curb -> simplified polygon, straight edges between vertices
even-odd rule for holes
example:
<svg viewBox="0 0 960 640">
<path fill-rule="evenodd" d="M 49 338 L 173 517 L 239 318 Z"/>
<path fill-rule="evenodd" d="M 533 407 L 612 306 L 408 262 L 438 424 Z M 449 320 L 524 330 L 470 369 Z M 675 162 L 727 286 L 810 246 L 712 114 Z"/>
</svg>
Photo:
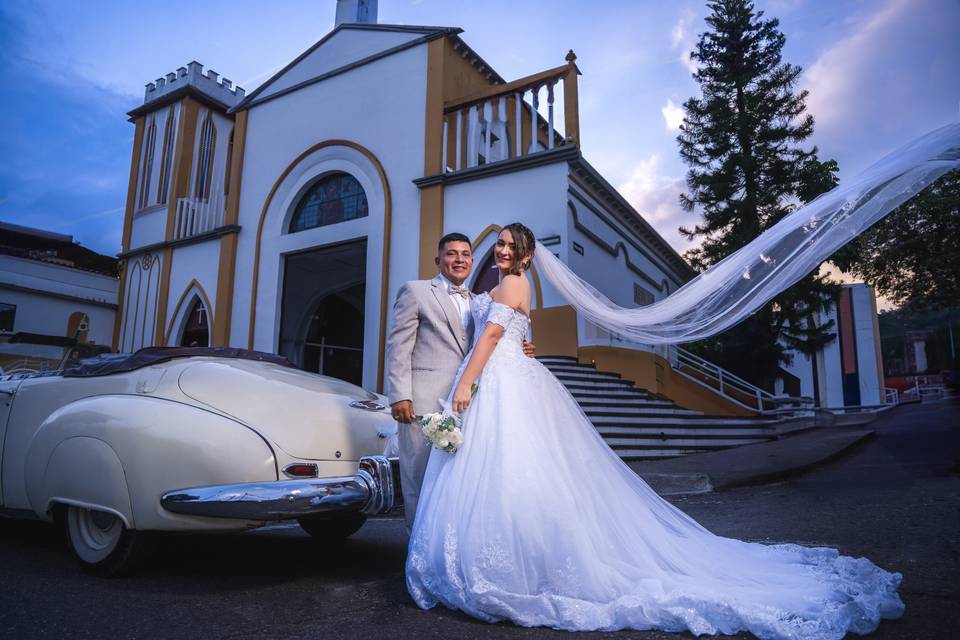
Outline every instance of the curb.
<svg viewBox="0 0 960 640">
<path fill-rule="evenodd" d="M 696 468 L 689 471 L 664 472 L 657 469 L 657 465 L 667 465 L 670 461 L 631 465 L 632 469 L 659 494 L 664 496 L 701 494 L 729 488 L 765 484 L 797 475 L 841 457 L 876 435 L 875 430 L 858 430 L 847 433 L 825 429 L 820 433 L 821 441 L 813 443 L 814 448 L 829 448 L 823 452 L 804 457 L 799 449 L 811 446 L 809 442 L 800 442 L 801 434 L 782 440 L 697 455 L 713 457 L 697 461 L 687 458 Z M 764 469 L 764 463 L 754 464 L 755 470 L 743 469 L 737 473 L 734 458 L 746 455 L 749 447 L 760 447 L 750 451 L 751 461 L 773 459 Z M 799 459 L 797 463 L 777 466 L 778 458 Z M 799 447 L 792 451 L 784 449 L 784 444 L 791 442 Z M 771 453 L 768 445 L 780 444 L 780 448 Z M 833 447 L 829 446 L 831 440 L 838 440 Z M 711 466 L 718 470 L 710 471 Z"/>
<path fill-rule="evenodd" d="M 873 430 L 868 430 L 860 436 L 845 443 L 835 450 L 822 457 L 794 467 L 788 467 L 762 474 L 754 475 L 739 479 L 732 479 L 726 482 L 714 483 L 715 488 L 719 489 L 764 484 L 798 475 L 837 459 L 847 454 L 856 447 L 875 437 L 877 433 Z"/>
</svg>

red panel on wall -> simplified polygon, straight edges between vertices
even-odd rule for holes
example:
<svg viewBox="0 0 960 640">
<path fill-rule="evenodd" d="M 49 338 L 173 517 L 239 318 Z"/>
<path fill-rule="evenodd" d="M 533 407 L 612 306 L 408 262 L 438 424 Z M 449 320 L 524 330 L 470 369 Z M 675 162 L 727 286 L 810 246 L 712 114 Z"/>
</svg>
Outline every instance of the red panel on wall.
<svg viewBox="0 0 960 640">
<path fill-rule="evenodd" d="M 838 308 L 838 319 L 840 338 L 842 368 L 843 374 L 857 374 L 857 368 L 854 323 L 851 291 L 848 287 L 841 290 Z"/>
</svg>

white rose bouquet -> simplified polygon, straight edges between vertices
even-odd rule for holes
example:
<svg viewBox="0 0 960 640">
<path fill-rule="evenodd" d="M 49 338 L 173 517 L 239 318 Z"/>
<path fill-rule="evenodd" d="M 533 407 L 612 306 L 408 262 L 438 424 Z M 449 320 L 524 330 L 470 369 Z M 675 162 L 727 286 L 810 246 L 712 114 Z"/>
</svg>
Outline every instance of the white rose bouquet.
<svg viewBox="0 0 960 640">
<path fill-rule="evenodd" d="M 449 405 L 442 403 L 443 411 L 427 414 L 418 419 L 423 434 L 436 448 L 449 453 L 455 453 L 463 441 L 459 418 L 449 410 Z"/>
</svg>

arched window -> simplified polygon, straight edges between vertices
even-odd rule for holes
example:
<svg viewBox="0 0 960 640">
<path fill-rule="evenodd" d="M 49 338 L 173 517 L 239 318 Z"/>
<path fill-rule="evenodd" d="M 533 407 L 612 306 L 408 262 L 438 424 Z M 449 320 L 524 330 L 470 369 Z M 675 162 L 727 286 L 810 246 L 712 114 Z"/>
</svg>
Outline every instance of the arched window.
<svg viewBox="0 0 960 640">
<path fill-rule="evenodd" d="M 499 284 L 500 273 L 496 266 L 494 249 L 491 249 L 487 256 L 482 262 L 480 268 L 476 270 L 477 275 L 472 287 L 473 294 L 488 293 Z"/>
<path fill-rule="evenodd" d="M 180 341 L 180 346 L 195 346 L 204 347 L 209 346 L 209 333 L 208 316 L 207 311 L 201 299 L 197 296 L 186 317 L 183 332 Z"/>
<path fill-rule="evenodd" d="M 175 112 L 172 104 L 167 111 L 161 155 L 161 163 L 159 183 L 158 182 L 159 190 L 157 201 L 158 204 L 167 204 L 171 178 L 170 174 L 172 163 L 175 128 Z"/>
<path fill-rule="evenodd" d="M 216 144 L 216 128 L 212 116 L 212 112 L 207 111 L 202 124 L 200 135 L 200 142 L 197 161 L 197 169 L 194 181 L 194 198 L 202 200 L 209 199 L 213 172 L 214 155 Z"/>
<path fill-rule="evenodd" d="M 144 136 L 140 180 L 140 192 L 138 202 L 138 209 L 142 209 L 148 206 L 153 166 L 153 159 L 155 150 L 156 136 L 156 127 L 155 118 L 151 116 Z"/>
<path fill-rule="evenodd" d="M 289 232 L 293 233 L 309 229 L 368 216 L 368 205 L 366 195 L 360 183 L 351 175 L 344 173 L 334 173 L 326 176 L 310 187 L 298 203 L 290 224 Z"/>
</svg>

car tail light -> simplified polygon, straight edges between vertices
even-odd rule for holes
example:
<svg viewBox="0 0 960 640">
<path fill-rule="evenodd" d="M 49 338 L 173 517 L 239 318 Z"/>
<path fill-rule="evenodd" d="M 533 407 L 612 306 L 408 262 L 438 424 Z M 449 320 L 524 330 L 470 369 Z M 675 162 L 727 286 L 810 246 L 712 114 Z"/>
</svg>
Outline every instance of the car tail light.
<svg viewBox="0 0 960 640">
<path fill-rule="evenodd" d="M 317 477 L 318 473 L 318 468 L 316 464 L 308 463 L 293 463 L 284 467 L 283 472 L 288 476 L 294 478 L 308 478 Z"/>
</svg>

